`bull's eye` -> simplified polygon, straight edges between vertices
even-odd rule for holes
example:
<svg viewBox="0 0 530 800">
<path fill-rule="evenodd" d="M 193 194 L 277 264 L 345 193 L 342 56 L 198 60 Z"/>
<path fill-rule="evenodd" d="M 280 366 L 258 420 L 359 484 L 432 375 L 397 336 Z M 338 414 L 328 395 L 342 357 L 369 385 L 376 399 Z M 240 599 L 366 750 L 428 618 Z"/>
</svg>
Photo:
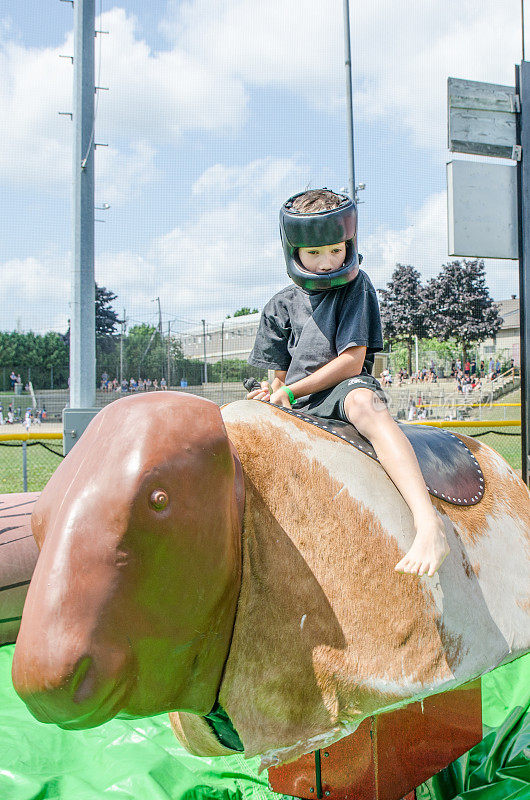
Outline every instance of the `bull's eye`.
<svg viewBox="0 0 530 800">
<path fill-rule="evenodd" d="M 165 509 L 168 504 L 169 500 L 167 493 L 162 490 L 158 489 L 153 491 L 150 497 L 149 503 L 152 508 L 157 511 Z"/>
</svg>

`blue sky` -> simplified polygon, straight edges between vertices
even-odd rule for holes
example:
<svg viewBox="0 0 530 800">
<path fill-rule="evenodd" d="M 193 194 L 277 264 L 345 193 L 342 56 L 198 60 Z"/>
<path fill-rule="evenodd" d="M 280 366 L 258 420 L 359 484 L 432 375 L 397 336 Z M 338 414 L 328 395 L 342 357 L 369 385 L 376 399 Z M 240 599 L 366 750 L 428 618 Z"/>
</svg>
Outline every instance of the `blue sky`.
<svg viewBox="0 0 530 800">
<path fill-rule="evenodd" d="M 260 306 L 287 281 L 277 230 L 278 208 L 286 197 L 308 185 L 340 189 L 348 184 L 342 0 L 324 3 L 313 0 L 269 0 L 261 5 L 252 0 L 157 0 L 153 2 L 96 0 L 99 26 L 110 32 L 96 41 L 96 68 L 107 91 L 99 93 L 96 140 L 110 146 L 96 150 L 96 204 L 109 203 L 112 208 L 96 215 L 106 223 L 96 223 L 96 280 L 118 294 L 117 307 L 126 310 L 130 323 L 156 320 L 156 297 L 160 296 L 164 320 L 182 332 L 203 318 L 212 323 L 243 305 Z M 359 210 L 359 245 L 366 269 L 377 288 L 385 287 L 396 262 L 413 264 L 426 280 L 436 274 L 447 257 L 445 163 L 453 157 L 446 149 L 446 85 L 448 76 L 512 85 L 521 47 L 519 0 L 393 0 L 376 0 L 369 4 L 350 3 L 354 95 L 356 180 L 366 184 Z M 72 66 L 62 55 L 72 55 L 73 12 L 69 3 L 5 0 L 0 11 L 0 218 L 2 222 L 0 244 L 1 296 L 0 329 L 65 330 L 69 309 L 71 154 L 72 123 L 57 113 L 72 109 Z M 488 284 L 496 300 L 518 293 L 517 262 L 491 261 L 487 263 Z"/>
</svg>

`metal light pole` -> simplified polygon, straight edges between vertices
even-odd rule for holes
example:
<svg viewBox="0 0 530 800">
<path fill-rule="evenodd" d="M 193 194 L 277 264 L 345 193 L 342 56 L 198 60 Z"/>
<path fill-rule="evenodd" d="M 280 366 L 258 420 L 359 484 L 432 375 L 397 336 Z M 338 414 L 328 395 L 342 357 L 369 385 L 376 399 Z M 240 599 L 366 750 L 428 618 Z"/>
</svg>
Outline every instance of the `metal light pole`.
<svg viewBox="0 0 530 800">
<path fill-rule="evenodd" d="M 350 29 L 349 0 L 344 0 L 344 28 L 345 50 L 346 84 L 348 135 L 349 176 L 348 182 L 350 197 L 355 200 L 356 191 L 355 182 L 354 151 L 353 107 L 352 98 L 352 81 L 351 62 Z"/>
<path fill-rule="evenodd" d="M 74 68 L 74 120 L 75 128 L 74 159 L 73 236 L 74 240 L 73 287 L 73 304 L 71 318 L 70 345 L 70 408 L 87 408 L 95 406 L 95 289 L 94 266 L 94 105 L 95 85 L 94 80 L 95 0 L 76 0 L 74 5 L 75 23 Z"/>
<path fill-rule="evenodd" d="M 123 381 L 123 339 L 125 331 L 126 319 L 126 311 L 124 307 L 123 312 L 123 319 L 121 324 L 120 347 L 120 388 Z"/>
<path fill-rule="evenodd" d="M 94 80 L 95 68 L 95 0 L 77 0 L 74 4 L 74 101 L 73 116 L 74 126 L 73 171 L 73 259 L 72 304 L 70 330 L 70 405 L 63 410 L 63 452 L 65 456 L 75 444 L 97 411 L 96 405 L 95 290 L 94 261 L 94 133 L 95 118 L 94 99 L 96 89 Z"/>
<path fill-rule="evenodd" d="M 201 320 L 203 328 L 203 383 L 208 383 L 207 371 L 207 367 L 206 344 L 206 331 L 205 326 L 206 324 L 204 319 Z"/>
<path fill-rule="evenodd" d="M 517 162 L 517 170 L 519 229 L 520 324 L 521 420 L 522 450 L 522 478 L 528 485 L 530 470 L 530 433 L 529 429 L 530 417 L 530 257 L 530 62 L 522 61 L 521 65 L 516 67 L 516 92 L 519 96 L 521 110 L 516 116 L 517 141 L 521 148 L 522 159 Z"/>
<path fill-rule="evenodd" d="M 170 390 L 170 358 L 171 336 L 171 323 L 169 320 L 168 325 L 167 351 L 167 389 Z"/>
<path fill-rule="evenodd" d="M 223 320 L 221 324 L 221 404 L 224 404 L 224 328 L 225 320 Z"/>
</svg>

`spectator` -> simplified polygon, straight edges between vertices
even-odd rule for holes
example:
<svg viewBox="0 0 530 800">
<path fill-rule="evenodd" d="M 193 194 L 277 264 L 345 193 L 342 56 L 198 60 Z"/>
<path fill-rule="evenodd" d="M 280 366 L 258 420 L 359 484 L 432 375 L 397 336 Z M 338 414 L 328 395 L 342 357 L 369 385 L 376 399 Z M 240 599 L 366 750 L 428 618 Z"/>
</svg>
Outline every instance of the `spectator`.
<svg viewBox="0 0 530 800">
<path fill-rule="evenodd" d="M 3 412 L 3 408 L 0 402 L 0 426 L 2 426 L 5 424 Z"/>
<path fill-rule="evenodd" d="M 167 383 L 165 377 L 162 377 L 160 382 L 160 386 L 161 390 L 166 391 L 167 389 Z"/>
<path fill-rule="evenodd" d="M 480 363 L 480 371 L 479 376 L 480 378 L 484 377 L 485 371 L 485 365 L 484 360 L 481 360 Z"/>
<path fill-rule="evenodd" d="M 491 357 L 489 361 L 489 375 L 490 379 L 493 379 L 493 375 L 495 370 L 495 363 L 493 357 Z"/>
<path fill-rule="evenodd" d="M 411 398 L 408 411 L 408 421 L 413 421 L 416 417 L 417 412 L 416 405 L 415 401 Z"/>
<path fill-rule="evenodd" d="M 11 387 L 12 391 L 14 391 L 15 384 L 17 381 L 17 377 L 13 370 L 12 371 L 10 375 Z"/>
<path fill-rule="evenodd" d="M 151 379 L 149 378 L 147 378 L 145 382 L 145 390 L 148 391 L 151 389 L 152 383 Z"/>
<path fill-rule="evenodd" d="M 470 372 L 470 368 L 471 366 L 469 360 L 467 360 L 464 365 L 464 374 L 465 376 L 469 376 Z"/>
<path fill-rule="evenodd" d="M 29 429 L 32 423 L 32 416 L 31 409 L 32 408 L 28 407 L 25 413 L 24 420 L 24 426 L 27 432 Z"/>
<path fill-rule="evenodd" d="M 156 391 L 157 391 L 159 387 L 158 386 L 158 380 L 155 378 L 153 381 L 153 390 Z"/>
</svg>

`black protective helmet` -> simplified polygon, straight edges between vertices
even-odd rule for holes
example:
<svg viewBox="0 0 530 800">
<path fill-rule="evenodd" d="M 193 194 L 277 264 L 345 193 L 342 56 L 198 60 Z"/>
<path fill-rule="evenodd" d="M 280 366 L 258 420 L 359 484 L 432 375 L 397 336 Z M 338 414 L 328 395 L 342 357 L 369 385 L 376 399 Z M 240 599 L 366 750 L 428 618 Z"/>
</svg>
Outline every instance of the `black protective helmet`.
<svg viewBox="0 0 530 800">
<path fill-rule="evenodd" d="M 356 233 L 357 229 L 357 214 L 355 202 L 345 194 L 336 194 L 342 200 L 337 208 L 309 213 L 293 209 L 293 202 L 306 192 L 302 192 L 289 198 L 280 209 L 280 232 L 288 273 L 295 284 L 309 291 L 319 291 L 338 288 L 350 282 L 357 276 L 361 259 L 357 251 Z M 346 243 L 346 255 L 343 265 L 333 273 L 319 274 L 311 273 L 303 267 L 299 259 L 298 248 L 316 247 L 335 244 L 343 241 Z"/>
</svg>

